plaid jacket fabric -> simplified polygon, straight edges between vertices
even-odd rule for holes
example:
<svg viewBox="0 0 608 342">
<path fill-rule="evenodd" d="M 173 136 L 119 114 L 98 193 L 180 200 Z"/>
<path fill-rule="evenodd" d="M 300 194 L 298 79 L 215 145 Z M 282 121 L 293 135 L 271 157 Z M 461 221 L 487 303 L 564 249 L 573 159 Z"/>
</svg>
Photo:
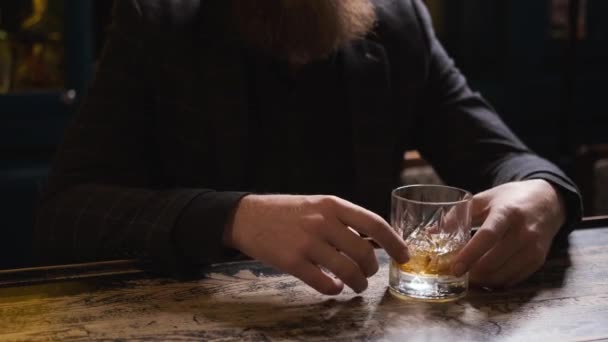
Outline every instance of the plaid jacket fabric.
<svg viewBox="0 0 608 342">
<path fill-rule="evenodd" d="M 242 47 L 227 20 L 230 0 L 122 0 L 117 2 L 112 29 L 94 81 L 81 110 L 67 131 L 37 213 L 36 250 L 46 263 L 137 257 L 149 261 L 158 270 L 169 271 L 218 260 L 226 255 L 221 243 L 222 230 L 237 202 L 248 189 L 239 188 L 247 168 L 248 103 L 247 74 Z M 580 199 L 573 183 L 554 165 L 532 153 L 509 130 L 485 101 L 469 89 L 465 80 L 434 36 L 428 14 L 420 0 L 375 0 L 379 20 L 376 28 L 367 38 L 350 44 L 342 49 L 350 117 L 355 155 L 354 172 L 359 203 L 383 215 L 388 212 L 391 188 L 396 185 L 403 150 L 419 149 L 447 183 L 477 191 L 509 181 L 542 177 L 560 188 L 568 205 L 570 223 L 580 218 Z"/>
</svg>

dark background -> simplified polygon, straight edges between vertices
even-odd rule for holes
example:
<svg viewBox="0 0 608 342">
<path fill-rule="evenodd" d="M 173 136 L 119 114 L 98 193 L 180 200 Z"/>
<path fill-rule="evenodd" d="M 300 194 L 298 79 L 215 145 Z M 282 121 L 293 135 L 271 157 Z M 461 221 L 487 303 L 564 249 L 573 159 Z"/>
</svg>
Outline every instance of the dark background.
<svg viewBox="0 0 608 342">
<path fill-rule="evenodd" d="M 608 0 L 587 0 L 585 20 L 586 34 L 583 40 L 568 39 L 568 34 L 558 39 L 550 18 L 552 0 L 428 0 L 435 18 L 439 36 L 458 65 L 468 77 L 473 88 L 481 92 L 496 108 L 503 118 L 532 149 L 562 166 L 583 188 L 586 197 L 591 198 L 595 190 L 589 184 L 590 166 L 595 157 L 585 153 L 599 144 L 608 144 L 608 116 L 603 106 L 608 75 L 608 27 L 605 16 L 608 11 Z M 32 215 L 38 193 L 44 182 L 54 150 L 61 139 L 62 132 L 86 91 L 86 86 L 92 77 L 96 59 L 102 49 L 112 4 L 111 0 L 65 0 L 66 89 L 73 89 L 77 95 L 74 100 L 66 100 L 65 91 L 56 91 L 0 95 L 0 211 L 2 215 L 0 241 L 0 268 L 20 267 L 31 264 L 29 246 L 32 230 Z M 27 1 L 0 0 L 5 19 L 2 24 L 8 30 L 19 23 L 21 13 L 27 13 Z M 587 214 L 600 214 L 588 206 Z"/>
</svg>

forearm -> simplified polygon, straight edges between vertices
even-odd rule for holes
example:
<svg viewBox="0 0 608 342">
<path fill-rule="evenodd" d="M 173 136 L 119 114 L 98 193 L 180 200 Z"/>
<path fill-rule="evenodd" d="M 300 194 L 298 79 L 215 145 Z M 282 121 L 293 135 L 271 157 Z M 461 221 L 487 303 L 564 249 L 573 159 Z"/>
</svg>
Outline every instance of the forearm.
<svg viewBox="0 0 608 342">
<path fill-rule="evenodd" d="M 193 264 L 203 264 L 230 259 L 239 253 L 226 242 L 225 236 L 231 229 L 235 212 L 241 201 L 248 193 L 240 192 L 221 192 L 209 191 L 197 195 L 183 210 L 176 224 L 174 237 L 177 248 L 188 263 Z"/>
<path fill-rule="evenodd" d="M 231 201 L 225 199 L 217 203 L 217 198 L 233 197 L 210 190 L 194 189 L 182 189 L 154 190 L 95 184 L 87 184 L 73 187 L 46 198 L 38 210 L 36 224 L 36 242 L 39 258 L 46 263 L 63 263 L 130 258 L 137 258 L 148 263 L 153 270 L 165 273 L 175 273 L 184 268 L 220 258 L 223 251 L 221 239 L 225 218 L 219 212 L 228 212 Z M 179 234 L 176 234 L 176 227 L 180 227 Z M 196 209 L 197 215 L 191 214 Z M 196 261 L 191 257 L 196 254 Z"/>
</svg>

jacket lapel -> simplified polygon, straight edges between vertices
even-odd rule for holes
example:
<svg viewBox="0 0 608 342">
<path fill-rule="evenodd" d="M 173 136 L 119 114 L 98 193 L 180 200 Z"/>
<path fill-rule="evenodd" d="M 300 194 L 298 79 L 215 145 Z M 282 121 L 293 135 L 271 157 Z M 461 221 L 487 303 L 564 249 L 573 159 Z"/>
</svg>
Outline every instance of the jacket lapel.
<svg viewBox="0 0 608 342">
<path fill-rule="evenodd" d="M 352 44 L 344 49 L 345 80 L 347 87 L 347 97 L 353 121 L 354 163 L 356 174 L 356 199 L 360 204 L 381 215 L 387 216 L 390 206 L 390 191 L 397 183 L 398 175 L 399 159 L 396 155 L 396 137 L 395 126 L 392 122 L 391 87 L 388 61 L 384 47 L 367 39 Z"/>
</svg>

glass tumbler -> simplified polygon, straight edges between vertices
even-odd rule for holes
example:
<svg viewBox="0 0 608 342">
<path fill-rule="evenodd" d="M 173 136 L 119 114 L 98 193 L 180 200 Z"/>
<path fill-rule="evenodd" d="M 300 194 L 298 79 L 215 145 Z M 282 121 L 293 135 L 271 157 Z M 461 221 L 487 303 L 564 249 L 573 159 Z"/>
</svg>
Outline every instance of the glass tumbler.
<svg viewBox="0 0 608 342">
<path fill-rule="evenodd" d="M 391 225 L 404 240 L 408 247 L 410 259 L 406 264 L 399 264 L 392 259 L 390 266 L 389 283 L 391 292 L 399 296 L 431 301 L 451 301 L 465 296 L 468 289 L 468 274 L 457 277 L 451 273 L 452 261 L 469 240 L 471 235 L 471 213 L 472 195 L 467 191 L 452 187 L 437 185 L 413 185 L 399 188 L 392 191 Z"/>
</svg>

